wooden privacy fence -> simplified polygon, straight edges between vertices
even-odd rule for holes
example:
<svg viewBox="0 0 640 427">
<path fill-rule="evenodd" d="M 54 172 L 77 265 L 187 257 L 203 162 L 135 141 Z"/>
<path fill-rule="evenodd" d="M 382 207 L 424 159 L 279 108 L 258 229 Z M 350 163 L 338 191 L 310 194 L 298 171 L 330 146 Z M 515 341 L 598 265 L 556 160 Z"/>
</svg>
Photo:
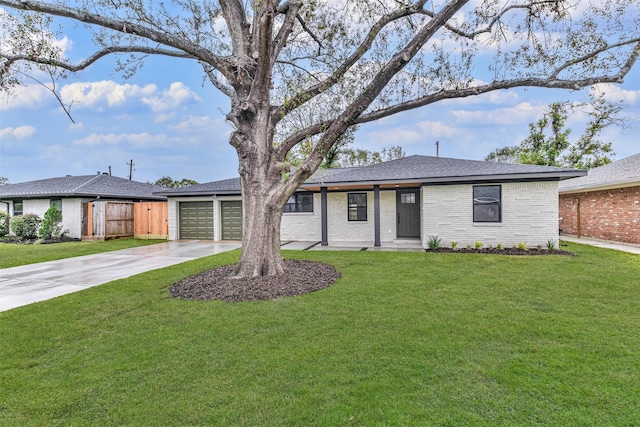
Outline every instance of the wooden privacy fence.
<svg viewBox="0 0 640 427">
<path fill-rule="evenodd" d="M 124 237 L 132 237 L 144 239 L 166 239 L 168 235 L 168 202 L 138 202 L 106 201 L 98 200 L 83 204 L 83 240 L 106 240 Z"/>
<path fill-rule="evenodd" d="M 168 239 L 168 202 L 138 202 L 134 204 L 134 234 L 135 238 L 146 239 Z"/>
</svg>

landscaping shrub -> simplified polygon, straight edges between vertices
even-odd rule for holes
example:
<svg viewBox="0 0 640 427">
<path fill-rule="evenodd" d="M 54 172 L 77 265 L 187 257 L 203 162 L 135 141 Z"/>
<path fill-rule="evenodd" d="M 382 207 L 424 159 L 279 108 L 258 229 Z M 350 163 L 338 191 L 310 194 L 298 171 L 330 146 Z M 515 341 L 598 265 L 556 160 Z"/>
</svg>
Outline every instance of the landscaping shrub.
<svg viewBox="0 0 640 427">
<path fill-rule="evenodd" d="M 9 234 L 9 216 L 8 212 L 0 211 L 0 237 L 3 237 Z"/>
<path fill-rule="evenodd" d="M 441 239 L 437 236 L 428 236 L 428 239 L 427 244 L 429 249 L 434 250 L 439 248 L 441 243 Z"/>
<path fill-rule="evenodd" d="M 18 237 L 25 240 L 32 240 L 38 238 L 38 230 L 40 225 L 42 221 L 36 214 L 26 214 L 13 217 L 10 221 L 10 225 L 11 229 L 15 234 Z"/>
<path fill-rule="evenodd" d="M 61 237 L 62 231 L 62 215 L 61 211 L 57 209 L 54 205 L 51 205 L 44 215 L 44 218 L 38 231 L 39 236 L 44 239 L 57 238 Z"/>
</svg>

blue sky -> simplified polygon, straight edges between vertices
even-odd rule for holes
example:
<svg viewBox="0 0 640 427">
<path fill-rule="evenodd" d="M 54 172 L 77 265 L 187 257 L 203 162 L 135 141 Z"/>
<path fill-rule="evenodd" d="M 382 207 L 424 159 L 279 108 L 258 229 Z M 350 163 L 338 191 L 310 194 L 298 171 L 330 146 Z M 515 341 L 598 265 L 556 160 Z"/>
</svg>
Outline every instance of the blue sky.
<svg viewBox="0 0 640 427">
<path fill-rule="evenodd" d="M 229 107 L 229 101 L 204 80 L 201 68 L 196 63 L 175 59 L 149 59 L 137 74 L 126 80 L 113 71 L 114 61 L 107 59 L 76 75 L 57 83 L 63 98 L 74 100 L 71 110 L 75 123 L 71 122 L 48 91 L 35 83 L 17 88 L 12 97 L 0 95 L 0 175 L 13 183 L 66 175 L 84 175 L 111 170 L 114 175 L 128 178 L 130 159 L 134 162 L 133 179 L 145 182 L 168 176 L 205 182 L 237 176 L 237 160 L 235 151 L 227 142 L 232 127 L 225 122 L 224 115 Z M 495 148 L 517 144 L 528 135 L 528 124 L 540 118 L 546 106 L 553 101 L 587 100 L 589 91 L 573 92 L 555 90 L 525 89 L 502 91 L 462 100 L 449 100 L 361 126 L 356 135 L 355 147 L 377 150 L 390 145 L 402 145 L 407 155 L 436 155 L 435 141 L 440 141 L 440 156 L 481 160 Z M 636 65 L 623 85 L 603 87 L 609 98 L 625 101 L 624 115 L 628 120 L 626 129 L 610 128 L 601 138 L 613 142 L 616 160 L 640 152 L 640 63 Z M 68 56 L 73 59 L 82 58 L 82 42 L 70 36 L 61 41 Z M 585 114 L 577 114 L 568 121 L 575 137 L 581 133 L 586 121 Z"/>
</svg>

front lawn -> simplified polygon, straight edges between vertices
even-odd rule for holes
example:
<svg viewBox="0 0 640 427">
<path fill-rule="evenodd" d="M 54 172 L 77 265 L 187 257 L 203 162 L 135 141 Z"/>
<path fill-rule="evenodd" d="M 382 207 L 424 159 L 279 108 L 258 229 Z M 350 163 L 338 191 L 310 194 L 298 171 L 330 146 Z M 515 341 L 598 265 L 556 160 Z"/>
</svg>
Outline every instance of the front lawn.
<svg viewBox="0 0 640 427">
<path fill-rule="evenodd" d="M 298 297 L 268 301 L 237 303 L 184 301 L 171 298 L 166 288 L 177 280 L 212 266 L 236 262 L 237 250 L 128 278 L 37 304 L 0 313 L 0 425 L 164 425 L 327 426 L 519 425 L 523 426 L 640 425 L 640 256 L 577 245 L 567 247 L 578 256 L 514 257 L 492 255 L 391 252 L 285 252 L 286 257 L 321 261 L 335 265 L 343 276 L 332 287 Z"/>
<path fill-rule="evenodd" d="M 5 268 L 36 263 L 80 256 L 117 250 L 165 242 L 167 240 L 150 240 L 127 238 L 125 239 L 117 239 L 105 241 L 85 241 L 69 242 L 50 244 L 25 244 L 3 243 L 0 240 L 0 268 Z"/>
</svg>

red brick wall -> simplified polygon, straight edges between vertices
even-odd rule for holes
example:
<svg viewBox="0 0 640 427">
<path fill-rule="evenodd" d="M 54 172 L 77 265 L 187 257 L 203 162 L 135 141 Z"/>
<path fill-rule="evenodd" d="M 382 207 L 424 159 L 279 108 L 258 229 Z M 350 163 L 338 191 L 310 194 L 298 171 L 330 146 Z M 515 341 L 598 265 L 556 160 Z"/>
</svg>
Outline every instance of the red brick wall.
<svg viewBox="0 0 640 427">
<path fill-rule="evenodd" d="M 560 226 L 563 234 L 574 235 L 599 239 L 640 244 L 640 186 L 570 194 L 561 194 L 559 198 L 559 208 Z M 578 214 L 580 218 L 580 224 L 578 224 Z"/>
</svg>

